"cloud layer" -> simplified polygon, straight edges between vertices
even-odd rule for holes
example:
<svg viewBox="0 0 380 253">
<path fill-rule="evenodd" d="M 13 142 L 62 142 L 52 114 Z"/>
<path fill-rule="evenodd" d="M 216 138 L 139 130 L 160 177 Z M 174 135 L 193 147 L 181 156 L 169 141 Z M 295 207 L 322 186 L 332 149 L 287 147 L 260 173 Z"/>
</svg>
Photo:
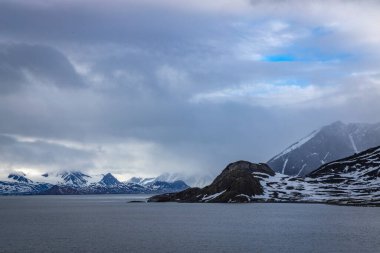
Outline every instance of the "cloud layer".
<svg viewBox="0 0 380 253">
<path fill-rule="evenodd" d="M 133 175 L 157 175 L 164 172 L 181 172 L 189 174 L 216 173 L 229 162 L 240 159 L 264 162 L 289 144 L 316 128 L 336 120 L 370 122 L 380 121 L 380 48 L 380 28 L 377 24 L 380 13 L 380 4 L 375 1 L 274 1 L 150 1 L 48 1 L 0 1 L 0 151 L 0 172 L 4 174 L 11 170 L 28 170 L 34 173 L 53 170 L 77 168 L 92 173 L 111 171 L 123 179 Z"/>
</svg>

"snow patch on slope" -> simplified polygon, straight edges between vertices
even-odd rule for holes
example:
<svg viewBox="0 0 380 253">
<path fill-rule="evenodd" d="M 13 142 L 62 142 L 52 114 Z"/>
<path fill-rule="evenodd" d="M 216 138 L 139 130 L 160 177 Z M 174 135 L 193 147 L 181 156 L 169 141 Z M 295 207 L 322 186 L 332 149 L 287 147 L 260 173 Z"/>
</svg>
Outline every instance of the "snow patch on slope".
<svg viewBox="0 0 380 253">
<path fill-rule="evenodd" d="M 287 154 L 296 149 L 297 149 L 314 137 L 320 130 L 316 130 L 312 132 L 312 133 L 293 144 L 286 149 L 282 152 L 276 156 L 271 159 L 271 160 L 275 160 L 282 156 Z"/>
<path fill-rule="evenodd" d="M 207 202 L 211 200 L 216 198 L 221 195 L 225 192 L 227 191 L 226 190 L 219 192 L 208 196 L 206 195 L 200 200 L 203 201 Z"/>
<path fill-rule="evenodd" d="M 349 134 L 349 138 L 354 151 L 356 152 L 354 153 L 358 153 L 358 150 L 353 138 L 352 134 Z"/>
<path fill-rule="evenodd" d="M 285 162 L 284 162 L 282 170 L 282 174 L 284 174 L 285 170 L 288 160 L 288 158 L 286 158 Z"/>
</svg>

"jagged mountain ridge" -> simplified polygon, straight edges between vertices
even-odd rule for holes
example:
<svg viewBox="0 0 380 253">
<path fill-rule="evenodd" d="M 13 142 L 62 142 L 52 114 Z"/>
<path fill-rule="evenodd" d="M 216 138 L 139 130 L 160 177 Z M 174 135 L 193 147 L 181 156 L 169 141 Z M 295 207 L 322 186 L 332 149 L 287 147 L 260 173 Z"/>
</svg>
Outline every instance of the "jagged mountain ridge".
<svg viewBox="0 0 380 253">
<path fill-rule="evenodd" d="M 314 131 L 304 138 L 290 146 L 282 152 L 269 160 L 268 164 L 274 171 L 293 176 L 304 176 L 326 163 L 346 157 L 365 150 L 372 147 L 380 145 L 380 123 L 373 124 L 359 123 L 355 123 L 345 124 L 339 121 Z"/>
<path fill-rule="evenodd" d="M 72 172 L 66 172 L 49 175 L 48 173 L 43 174 L 41 178 L 46 178 L 47 182 L 35 182 L 27 178 L 24 173 L 11 173 L 8 177 L 11 181 L 0 181 L 0 195 L 15 195 L 19 194 L 24 195 L 38 194 L 51 195 L 74 194 L 126 194 L 133 193 L 138 194 L 140 193 L 153 194 L 179 191 L 190 187 L 182 181 L 168 182 L 155 181 L 153 184 L 144 186 L 136 183 L 120 182 L 110 173 L 104 174 L 99 182 L 92 182 L 95 178 L 77 171 Z"/>
<path fill-rule="evenodd" d="M 349 205 L 373 205 L 380 206 L 380 147 L 376 147 L 344 159 L 332 162 L 321 167 L 312 173 L 303 178 L 276 173 L 265 164 L 255 164 L 244 161 L 240 161 L 229 164 L 217 178 L 210 185 L 203 188 L 190 188 L 178 193 L 166 194 L 155 196 L 148 201 L 157 202 L 175 201 L 180 202 L 293 202 L 326 203 Z"/>
<path fill-rule="evenodd" d="M 88 175 L 76 170 L 70 171 L 65 170 L 67 171 L 61 171 L 54 173 L 45 173 L 41 175 L 38 177 L 35 176 L 33 181 L 47 183 L 54 185 L 66 185 L 72 187 L 83 187 L 90 184 L 91 183 L 97 182 L 104 176 L 102 175 L 98 175 L 92 176 Z"/>
</svg>

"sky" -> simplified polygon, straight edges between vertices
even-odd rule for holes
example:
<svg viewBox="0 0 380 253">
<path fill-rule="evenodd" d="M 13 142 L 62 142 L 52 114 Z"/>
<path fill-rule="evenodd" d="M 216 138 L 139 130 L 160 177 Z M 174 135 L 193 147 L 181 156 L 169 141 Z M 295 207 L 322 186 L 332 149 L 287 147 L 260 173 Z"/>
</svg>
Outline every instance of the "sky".
<svg viewBox="0 0 380 253">
<path fill-rule="evenodd" d="M 217 175 L 228 163 L 238 160 L 265 162 L 291 144 L 319 127 L 340 120 L 344 122 L 380 122 L 380 1 L 332 0 L 328 1 L 256 0 L 138 0 L 113 1 L 87 0 L 0 0 L 0 175 L 16 170 L 32 175 L 61 170 L 79 170 L 89 174 L 111 172 L 123 181 L 132 176 L 156 176 L 165 172 L 193 175 Z"/>
</svg>

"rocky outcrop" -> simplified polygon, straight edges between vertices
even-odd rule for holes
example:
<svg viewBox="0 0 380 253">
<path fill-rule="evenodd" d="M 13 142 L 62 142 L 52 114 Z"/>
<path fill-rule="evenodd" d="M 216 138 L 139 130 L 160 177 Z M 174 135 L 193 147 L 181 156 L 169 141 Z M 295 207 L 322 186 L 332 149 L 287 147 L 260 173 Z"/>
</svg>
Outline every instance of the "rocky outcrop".
<svg viewBox="0 0 380 253">
<path fill-rule="evenodd" d="M 269 168 L 266 164 L 256 164 L 245 161 L 238 161 L 228 165 L 222 172 L 210 185 L 203 188 L 191 188 L 176 194 L 166 194 L 153 197 L 148 201 L 155 202 L 169 201 L 190 202 L 249 202 L 251 196 L 259 195 L 263 195 L 263 189 L 258 179 L 252 173 L 261 173 L 270 176 L 275 175 L 274 171 Z"/>
<path fill-rule="evenodd" d="M 165 202 L 169 201 L 182 202 L 220 202 L 227 203 L 236 202 L 240 203 L 245 202 L 291 202 L 324 203 L 347 205 L 371 205 L 380 206 L 380 147 L 376 147 L 350 157 L 333 162 L 325 165 L 305 177 L 294 177 L 274 172 L 266 164 L 254 164 L 249 162 L 243 161 L 232 163 L 225 168 L 222 172 L 210 185 L 203 188 L 191 188 L 181 192 L 169 194 L 164 194 L 152 197 L 147 201 L 152 202 Z"/>
</svg>

